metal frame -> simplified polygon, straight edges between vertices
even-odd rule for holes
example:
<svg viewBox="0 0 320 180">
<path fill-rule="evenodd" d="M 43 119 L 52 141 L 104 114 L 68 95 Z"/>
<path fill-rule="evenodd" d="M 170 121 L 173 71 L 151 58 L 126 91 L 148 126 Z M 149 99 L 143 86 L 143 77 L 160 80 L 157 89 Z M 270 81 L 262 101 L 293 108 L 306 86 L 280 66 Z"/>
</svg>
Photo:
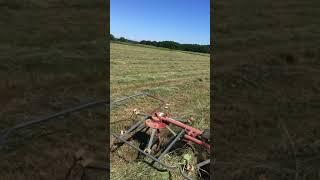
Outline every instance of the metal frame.
<svg viewBox="0 0 320 180">
<path fill-rule="evenodd" d="M 187 179 L 193 179 L 184 173 L 181 167 L 171 166 L 165 164 L 160 161 L 164 155 L 168 153 L 173 146 L 180 140 L 188 142 L 192 142 L 196 144 L 200 145 L 209 151 L 210 149 L 210 144 L 199 138 L 202 134 L 204 132 L 200 130 L 186 124 L 178 120 L 171 118 L 166 114 L 161 112 L 156 111 L 151 115 L 141 114 L 137 113 L 137 115 L 141 115 L 146 117 L 144 119 L 137 122 L 121 135 L 118 135 L 114 133 L 110 134 L 123 143 L 127 144 L 149 158 L 165 167 L 167 170 L 172 171 L 179 168 L 181 174 Z M 164 128 L 168 129 L 174 136 L 173 137 L 166 146 L 166 147 L 161 153 L 158 157 L 151 155 L 151 150 L 155 136 Z M 151 131 L 148 143 L 147 142 L 147 147 L 143 150 L 127 141 L 133 136 L 133 134 L 145 128 L 149 128 Z M 204 161 L 199 163 L 195 166 L 198 172 L 201 170 L 207 173 L 209 173 L 204 170 L 200 168 L 210 163 L 210 159 Z M 173 131 L 169 126 L 170 123 L 182 129 L 178 134 Z M 136 128 L 140 126 L 140 129 Z"/>
<path fill-rule="evenodd" d="M 111 135 L 112 135 L 124 143 L 139 151 L 139 152 L 148 157 L 154 161 L 157 162 L 168 170 L 170 171 L 174 171 L 179 170 L 180 172 L 186 179 L 191 180 L 193 179 L 189 177 L 189 176 L 185 174 L 181 168 L 176 166 L 170 166 L 165 164 L 160 161 L 160 159 L 156 158 L 148 153 L 144 151 L 132 144 L 128 141 L 124 139 L 120 136 L 114 133 L 111 133 Z"/>
<path fill-rule="evenodd" d="M 162 100 L 145 92 L 141 92 L 129 96 L 123 97 L 110 103 L 105 100 L 96 101 L 81 105 L 56 113 L 34 120 L 18 124 L 10 128 L 6 129 L 1 132 L 0 139 L 0 148 L 7 143 L 7 139 L 11 133 L 20 129 L 26 128 L 30 126 L 51 120 L 63 116 L 86 109 L 98 106 L 99 105 L 110 105 L 111 109 L 114 105 L 118 105 L 122 102 L 135 97 L 142 96 L 146 96 L 162 102 L 160 106 L 154 110 L 153 116 L 149 116 L 144 114 L 139 114 L 147 117 L 132 126 L 121 136 L 111 133 L 115 137 L 124 143 L 125 143 L 139 151 L 141 153 L 150 158 L 154 161 L 157 162 L 170 171 L 174 170 L 179 169 L 180 173 L 187 179 L 192 179 L 186 175 L 180 167 L 173 166 L 169 166 L 165 164 L 160 161 L 161 159 L 173 146 L 176 143 L 180 140 L 184 140 L 188 142 L 193 142 L 202 146 L 209 150 L 210 149 L 210 145 L 203 141 L 197 138 L 202 134 L 202 131 L 192 127 L 183 123 L 179 120 L 173 119 L 166 116 L 161 116 L 157 110 L 165 104 L 165 101 Z M 127 141 L 131 133 L 136 130 L 140 130 L 146 128 L 151 128 L 145 125 L 145 120 L 151 120 L 151 123 L 156 123 L 165 124 L 165 126 L 161 126 L 161 130 L 164 127 L 170 131 L 174 135 L 173 139 L 157 158 L 150 154 L 153 143 L 153 139 L 157 133 L 159 136 L 160 128 L 153 128 L 148 144 L 147 148 L 143 150 L 133 145 L 128 141 Z M 167 124 L 172 124 L 181 128 L 182 128 L 181 132 L 177 134 Z M 197 169 L 201 169 L 201 167 L 211 162 L 207 160 L 196 165 Z"/>
</svg>

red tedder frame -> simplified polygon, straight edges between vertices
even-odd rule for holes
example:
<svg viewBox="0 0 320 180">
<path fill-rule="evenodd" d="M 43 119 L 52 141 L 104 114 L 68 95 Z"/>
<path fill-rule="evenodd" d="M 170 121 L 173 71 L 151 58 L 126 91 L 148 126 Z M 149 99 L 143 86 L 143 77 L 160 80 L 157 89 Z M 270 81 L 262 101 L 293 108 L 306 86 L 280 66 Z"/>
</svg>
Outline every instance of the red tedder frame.
<svg viewBox="0 0 320 180">
<path fill-rule="evenodd" d="M 170 124 L 173 124 L 185 130 L 186 134 L 184 136 L 184 140 L 193 142 L 204 147 L 209 150 L 210 150 L 210 145 L 205 142 L 198 139 L 195 137 L 198 137 L 204 132 L 200 130 L 191 126 L 185 124 L 177 120 L 170 118 L 165 114 L 161 112 L 156 112 L 149 119 L 145 121 L 145 125 L 152 128 L 159 130 L 163 128 L 164 128 Z"/>
</svg>

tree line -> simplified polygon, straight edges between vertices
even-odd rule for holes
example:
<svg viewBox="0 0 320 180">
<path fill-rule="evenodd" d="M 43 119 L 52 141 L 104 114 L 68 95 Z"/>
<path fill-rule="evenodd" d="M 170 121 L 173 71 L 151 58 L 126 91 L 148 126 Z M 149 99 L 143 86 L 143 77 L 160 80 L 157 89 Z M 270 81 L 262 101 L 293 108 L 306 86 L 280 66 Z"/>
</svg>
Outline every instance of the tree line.
<svg viewBox="0 0 320 180">
<path fill-rule="evenodd" d="M 123 37 L 117 38 L 115 38 L 111 33 L 110 36 L 110 40 L 115 41 L 126 42 L 136 44 L 140 44 L 149 45 L 153 46 L 160 47 L 177 50 L 188 51 L 204 53 L 210 53 L 210 45 L 189 44 L 182 44 L 172 41 L 150 41 L 146 40 L 138 41 L 130 40 Z"/>
</svg>

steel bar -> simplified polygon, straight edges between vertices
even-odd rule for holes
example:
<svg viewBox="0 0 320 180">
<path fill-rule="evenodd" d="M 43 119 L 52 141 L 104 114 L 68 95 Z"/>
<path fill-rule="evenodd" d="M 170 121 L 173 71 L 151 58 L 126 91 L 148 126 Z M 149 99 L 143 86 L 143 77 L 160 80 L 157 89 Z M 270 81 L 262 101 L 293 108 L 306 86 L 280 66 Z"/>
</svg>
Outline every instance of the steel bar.
<svg viewBox="0 0 320 180">
<path fill-rule="evenodd" d="M 144 129 L 145 128 L 147 127 L 143 124 L 145 123 L 141 123 L 140 125 L 139 123 L 139 126 L 133 130 L 129 132 L 125 132 L 125 133 L 121 135 L 122 138 L 127 139 L 131 138 L 134 134 L 135 133 Z"/>
<path fill-rule="evenodd" d="M 8 137 L 11 132 L 28 126 L 42 122 L 48 121 L 57 117 L 66 115 L 67 114 L 75 112 L 91 107 L 98 105 L 104 104 L 107 102 L 104 100 L 99 100 L 101 101 L 97 101 L 89 103 L 72 108 L 56 113 L 42 118 L 27 122 L 19 124 L 13 127 L 6 130 L 5 129 L 5 133 L 2 135 L 1 140 L 4 141 L 6 137 Z M 0 143 L 4 143 L 2 142 L 0 142 Z"/>
<path fill-rule="evenodd" d="M 175 136 L 178 135 L 168 126 L 165 127 Z"/>
<path fill-rule="evenodd" d="M 144 117 L 145 120 L 149 118 L 150 116 L 151 115 L 141 113 L 137 113 L 137 115 L 141 116 L 145 116 Z"/>
<path fill-rule="evenodd" d="M 174 120 L 184 123 L 188 123 L 188 120 L 182 119 L 183 118 L 172 117 L 172 119 L 176 119 Z"/>
<path fill-rule="evenodd" d="M 162 102 L 165 103 L 165 101 L 154 96 L 147 93 L 144 94 L 149 97 Z"/>
<path fill-rule="evenodd" d="M 184 129 L 191 130 L 195 133 L 199 135 L 200 135 L 204 132 L 200 130 L 192 127 L 192 126 L 187 125 L 181 122 L 171 118 L 165 118 L 164 121 L 171 123 Z"/>
<path fill-rule="evenodd" d="M 124 120 L 122 120 L 110 122 L 110 124 L 113 124 L 120 123 L 128 120 L 126 119 Z M 145 120 L 150 117 L 149 115 L 138 113 L 140 114 L 136 114 L 140 116 L 144 116 L 144 118 Z"/>
<path fill-rule="evenodd" d="M 138 96 L 147 95 L 147 94 L 143 92 L 139 92 L 141 93 L 138 93 L 128 96 L 123 97 L 110 103 L 110 108 L 112 108 L 112 104 L 115 104 L 126 100 L 129 99 L 133 98 Z"/>
<path fill-rule="evenodd" d="M 196 166 L 198 169 L 201 168 L 201 167 L 206 165 L 210 163 L 210 159 L 203 161 L 197 164 Z"/>
<path fill-rule="evenodd" d="M 172 147 L 179 139 L 180 141 L 180 138 L 184 135 L 185 131 L 183 129 L 174 139 L 168 146 L 160 155 L 158 158 L 159 161 Z"/>
<path fill-rule="evenodd" d="M 109 103 L 105 100 L 101 100 L 92 102 L 82 105 L 72 108 L 53 114 L 39 119 L 33 120 L 23 123 L 17 124 L 17 125 L 10 128 L 6 129 L 2 131 L 3 133 L 0 138 L 0 145 L 4 144 L 5 143 L 5 139 L 14 131 L 29 126 L 43 122 L 45 122 L 58 117 L 66 115 L 70 113 L 76 112 L 87 108 L 93 107 L 97 105 L 106 104 L 110 104 L 110 105 L 118 103 L 134 97 L 144 95 L 148 95 L 148 94 L 144 92 L 142 92 L 129 96 L 121 98 L 113 102 Z"/>
<path fill-rule="evenodd" d="M 133 145 L 128 141 L 122 138 L 116 134 L 115 133 L 111 133 L 111 135 L 112 135 L 123 142 L 134 148 L 140 152 L 141 153 L 153 160 L 159 163 L 164 167 L 168 169 L 172 169 L 171 170 L 178 168 L 179 167 L 174 166 L 170 166 L 163 163 L 158 160 L 158 159 L 151 155 L 145 152 L 139 148 L 134 145 Z"/>
<path fill-rule="evenodd" d="M 145 148 L 145 152 L 146 152 L 150 153 L 152 144 L 153 144 L 153 139 L 157 130 L 158 129 L 152 129 L 149 141 L 146 150 Z"/>
<path fill-rule="evenodd" d="M 210 145 L 198 139 L 193 137 L 186 134 L 184 136 L 185 139 L 191 141 L 195 143 L 203 146 L 208 149 L 210 149 Z"/>
<path fill-rule="evenodd" d="M 150 112 L 154 112 L 158 110 L 165 105 L 166 101 L 163 100 L 149 94 L 146 94 L 146 96 L 152 98 L 156 100 L 161 101 L 161 104 L 157 107 Z"/>
<path fill-rule="evenodd" d="M 190 180 L 192 180 L 192 178 L 188 177 L 183 171 L 182 169 L 176 166 L 170 166 L 163 163 L 153 156 L 145 152 L 139 148 L 134 145 L 132 145 L 129 141 L 125 140 L 116 134 L 115 133 L 111 133 L 111 135 L 112 135 L 123 142 L 134 148 L 140 152 L 141 153 L 148 157 L 154 161 L 158 162 L 161 165 L 167 169 L 172 171 L 176 169 L 179 169 L 181 174 L 187 179 Z"/>
<path fill-rule="evenodd" d="M 146 120 L 141 120 L 139 121 L 128 129 L 128 130 L 125 131 L 123 135 L 122 133 L 120 136 L 125 139 L 127 140 L 132 137 L 135 133 L 143 130 L 148 127 L 146 125 L 145 127 L 144 121 Z"/>
<path fill-rule="evenodd" d="M 201 177 L 201 172 L 200 171 L 204 172 L 205 173 L 210 176 L 210 173 L 207 171 L 201 168 L 198 169 L 198 173 Z"/>
<path fill-rule="evenodd" d="M 126 131 L 125 134 L 128 133 L 132 132 L 132 131 L 142 124 L 143 124 L 145 120 L 141 120 L 139 121 L 135 124 L 132 126 L 131 127 L 131 128 Z"/>
</svg>

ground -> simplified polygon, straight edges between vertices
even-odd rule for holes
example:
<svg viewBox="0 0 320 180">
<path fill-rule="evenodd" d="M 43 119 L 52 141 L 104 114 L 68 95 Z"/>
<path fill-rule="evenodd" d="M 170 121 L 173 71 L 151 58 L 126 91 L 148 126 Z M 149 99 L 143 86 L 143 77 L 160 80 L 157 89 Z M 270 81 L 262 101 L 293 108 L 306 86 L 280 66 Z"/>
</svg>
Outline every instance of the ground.
<svg viewBox="0 0 320 180">
<path fill-rule="evenodd" d="M 242 1 L 216 1 L 216 32 L 215 51 L 213 55 L 215 59 L 213 70 L 214 76 L 213 80 L 215 97 L 214 104 L 214 127 L 216 167 L 215 175 L 220 179 L 259 179 L 284 179 L 293 179 L 297 176 L 299 178 L 318 179 L 319 149 L 320 126 L 318 112 L 320 105 L 320 83 L 319 79 L 320 73 L 319 25 L 317 18 L 320 14 L 316 9 L 320 6 L 319 1 L 307 1 L 289 0 L 271 1 L 264 0 L 257 2 L 248 0 Z"/>
<path fill-rule="evenodd" d="M 4 1 L 0 2 L 1 14 L 0 18 L 1 34 L 0 57 L 1 64 L 0 69 L 0 129 L 3 130 L 19 123 L 28 121 L 91 101 L 105 98 L 106 81 L 105 76 L 105 45 L 103 7 L 103 3 L 96 1 L 62 1 L 58 0 L 42 2 L 36 0 L 22 1 Z M 73 155 L 81 149 L 86 151 L 87 156 L 91 156 L 104 164 L 105 160 L 105 110 L 103 106 L 88 110 L 62 118 L 58 118 L 50 122 L 19 131 L 8 138 L 10 142 L 5 147 L 1 148 L 0 179 L 64 179 L 73 161 Z"/>
<path fill-rule="evenodd" d="M 168 101 L 171 112 L 175 117 L 187 118 L 192 117 L 194 120 L 192 125 L 201 129 L 209 128 L 210 120 L 210 91 L 209 87 L 210 79 L 209 75 L 210 69 L 210 65 L 209 54 L 194 53 L 188 52 L 176 51 L 148 46 L 133 45 L 127 44 L 111 43 L 111 82 L 111 96 L 113 100 L 125 96 L 140 92 L 144 90 L 161 99 Z M 168 172 L 160 172 L 141 161 L 126 162 L 125 160 L 118 156 L 118 152 L 111 154 L 111 179 L 147 179 L 151 176 L 156 179 L 168 178 Z M 142 99 L 136 99 L 128 101 L 126 106 L 122 106 L 115 108 L 111 111 L 111 132 L 118 133 L 132 123 L 129 120 L 132 110 L 136 108 L 141 111 L 148 112 L 157 107 L 157 102 L 144 98 Z M 171 161 L 177 162 L 181 160 L 181 156 L 176 156 L 174 153 L 170 155 Z M 180 174 L 173 174 L 172 179 L 181 179 Z"/>
</svg>

